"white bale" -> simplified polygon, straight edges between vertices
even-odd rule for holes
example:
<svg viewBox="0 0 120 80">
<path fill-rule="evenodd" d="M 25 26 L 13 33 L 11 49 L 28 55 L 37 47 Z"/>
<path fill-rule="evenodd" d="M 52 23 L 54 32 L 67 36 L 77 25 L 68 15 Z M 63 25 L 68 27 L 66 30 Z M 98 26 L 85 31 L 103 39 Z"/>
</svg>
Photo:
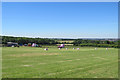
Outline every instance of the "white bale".
<svg viewBox="0 0 120 80">
<path fill-rule="evenodd" d="M 59 50 L 61 49 L 60 47 Z"/>
<path fill-rule="evenodd" d="M 68 50 L 68 48 L 65 49 Z"/>
<path fill-rule="evenodd" d="M 78 51 L 80 48 L 77 48 Z"/>
<path fill-rule="evenodd" d="M 97 48 L 94 49 L 97 50 Z"/>
<path fill-rule="evenodd" d="M 74 47 L 73 50 L 75 49 Z"/>
<path fill-rule="evenodd" d="M 108 48 L 105 49 L 108 50 Z"/>
<path fill-rule="evenodd" d="M 47 48 L 43 49 L 46 51 L 49 49 Z"/>
<path fill-rule="evenodd" d="M 14 47 L 14 45 L 10 46 L 13 47 Z"/>
</svg>

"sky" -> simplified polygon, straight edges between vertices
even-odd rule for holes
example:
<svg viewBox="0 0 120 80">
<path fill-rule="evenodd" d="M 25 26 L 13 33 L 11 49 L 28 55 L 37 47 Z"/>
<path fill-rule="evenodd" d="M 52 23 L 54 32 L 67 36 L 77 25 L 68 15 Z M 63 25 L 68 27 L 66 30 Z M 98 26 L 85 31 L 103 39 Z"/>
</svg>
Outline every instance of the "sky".
<svg viewBox="0 0 120 80">
<path fill-rule="evenodd" d="M 119 0 L 2 0 L 2 2 L 119 2 Z"/>
<path fill-rule="evenodd" d="M 31 37 L 50 38 L 117 38 L 118 36 L 118 3 L 116 2 L 3 2 L 2 5 L 2 35 L 12 36 Z"/>
</svg>

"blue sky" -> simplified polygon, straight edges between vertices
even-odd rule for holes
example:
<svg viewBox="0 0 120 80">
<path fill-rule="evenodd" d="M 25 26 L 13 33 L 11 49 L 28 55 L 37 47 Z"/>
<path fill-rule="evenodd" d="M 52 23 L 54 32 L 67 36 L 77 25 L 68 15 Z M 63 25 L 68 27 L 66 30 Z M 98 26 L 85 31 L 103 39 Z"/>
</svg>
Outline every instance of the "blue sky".
<svg viewBox="0 0 120 80">
<path fill-rule="evenodd" d="M 38 37 L 57 38 L 117 38 L 118 36 L 118 3 L 116 2 L 57 2 L 59 3 L 55 2 L 6 2 L 2 3 L 2 35 L 20 36 L 33 37 Z"/>
</svg>

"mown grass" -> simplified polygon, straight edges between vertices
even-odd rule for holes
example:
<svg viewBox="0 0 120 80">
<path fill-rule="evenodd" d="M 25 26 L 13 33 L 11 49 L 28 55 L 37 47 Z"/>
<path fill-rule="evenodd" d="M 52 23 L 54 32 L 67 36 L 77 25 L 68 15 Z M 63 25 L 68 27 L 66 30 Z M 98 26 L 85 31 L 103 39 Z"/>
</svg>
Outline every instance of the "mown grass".
<svg viewBox="0 0 120 80">
<path fill-rule="evenodd" d="M 92 47 L 81 47 L 80 50 L 72 50 L 73 46 L 69 46 L 67 51 L 65 48 L 64 48 L 60 50 L 54 46 L 55 47 L 50 46 L 48 51 L 44 51 L 44 48 L 25 47 L 15 48 L 7 47 L 3 47 L 2 50 L 2 56 L 3 60 L 2 69 L 2 77 L 5 78 L 117 78 L 118 76 L 118 50 L 113 48 L 111 48 L 107 50 L 104 48 L 99 48 L 96 50 Z M 75 48 L 77 48 L 76 46 Z"/>
</svg>

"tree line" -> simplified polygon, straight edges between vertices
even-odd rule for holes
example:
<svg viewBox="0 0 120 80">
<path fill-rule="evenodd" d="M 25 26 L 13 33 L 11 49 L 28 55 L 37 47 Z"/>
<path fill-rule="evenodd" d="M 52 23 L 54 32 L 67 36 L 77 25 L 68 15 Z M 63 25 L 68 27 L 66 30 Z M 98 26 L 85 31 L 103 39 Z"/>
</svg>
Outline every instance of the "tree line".
<svg viewBox="0 0 120 80">
<path fill-rule="evenodd" d="M 117 44 L 120 43 L 120 40 L 113 41 L 105 40 L 87 40 L 77 39 L 75 40 L 74 40 L 73 44 L 77 46 L 81 46 L 82 47 L 86 46 L 91 47 L 109 47 L 120 48 L 120 46 Z"/>
<path fill-rule="evenodd" d="M 23 44 L 34 43 L 42 45 L 49 45 L 64 44 L 73 44 L 74 46 L 78 46 L 85 47 L 83 46 L 92 47 L 109 47 L 120 48 L 120 46 L 118 45 L 120 42 L 120 40 L 111 41 L 107 40 L 90 40 L 86 39 L 88 40 L 82 39 L 72 39 L 73 42 L 71 43 L 72 42 L 68 43 L 70 42 L 65 43 L 67 42 L 61 42 L 57 41 L 57 39 L 42 38 L 34 38 L 20 37 L 5 36 L 2 36 L 2 44 L 7 44 L 7 42 L 14 42 L 19 44 Z"/>
<path fill-rule="evenodd" d="M 34 38 L 20 37 L 16 37 L 6 36 L 2 36 L 2 44 L 7 44 L 7 42 L 15 42 L 19 44 L 26 44 L 30 43 L 43 44 L 41 45 L 48 44 L 57 44 L 57 42 L 55 40 L 46 38 Z"/>
</svg>

